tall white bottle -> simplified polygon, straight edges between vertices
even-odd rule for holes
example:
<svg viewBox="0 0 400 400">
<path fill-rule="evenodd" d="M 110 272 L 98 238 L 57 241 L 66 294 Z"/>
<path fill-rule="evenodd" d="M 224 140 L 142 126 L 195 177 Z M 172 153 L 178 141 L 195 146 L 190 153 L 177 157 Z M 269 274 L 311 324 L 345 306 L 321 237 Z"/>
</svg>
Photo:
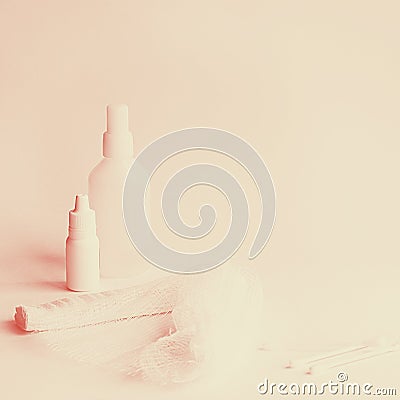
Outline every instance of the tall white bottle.
<svg viewBox="0 0 400 400">
<path fill-rule="evenodd" d="M 140 268 L 134 257 L 136 251 L 127 234 L 124 223 L 122 205 L 123 187 L 126 176 L 133 160 L 133 138 L 128 126 L 128 107 L 124 104 L 113 104 L 107 106 L 107 130 L 103 135 L 103 158 L 100 162 L 91 172 L 89 176 L 89 194 L 90 204 L 96 213 L 97 234 L 100 242 L 100 272 L 103 277 L 127 277 L 139 272 Z"/>
</svg>

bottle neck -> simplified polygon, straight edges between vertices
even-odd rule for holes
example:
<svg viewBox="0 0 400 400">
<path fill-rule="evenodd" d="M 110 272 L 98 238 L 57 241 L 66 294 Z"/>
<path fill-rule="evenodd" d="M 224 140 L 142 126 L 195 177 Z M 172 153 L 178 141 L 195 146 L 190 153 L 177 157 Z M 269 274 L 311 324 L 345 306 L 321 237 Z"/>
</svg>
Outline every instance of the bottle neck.
<svg viewBox="0 0 400 400">
<path fill-rule="evenodd" d="M 106 158 L 129 159 L 133 158 L 133 138 L 131 133 L 129 131 L 123 134 L 111 134 L 106 131 L 103 135 L 103 156 Z"/>
<path fill-rule="evenodd" d="M 80 240 L 89 238 L 97 236 L 96 235 L 96 230 L 95 228 L 91 229 L 87 229 L 83 230 L 79 229 L 75 229 L 70 227 L 68 229 L 68 237 L 71 239 L 76 240 Z"/>
</svg>

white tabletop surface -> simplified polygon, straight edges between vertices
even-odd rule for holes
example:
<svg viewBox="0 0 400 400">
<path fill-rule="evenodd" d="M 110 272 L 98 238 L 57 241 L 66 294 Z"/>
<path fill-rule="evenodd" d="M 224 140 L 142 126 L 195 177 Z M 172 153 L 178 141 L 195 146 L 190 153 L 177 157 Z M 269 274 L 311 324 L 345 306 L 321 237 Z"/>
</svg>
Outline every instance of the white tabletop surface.
<svg viewBox="0 0 400 400">
<path fill-rule="evenodd" d="M 61 400 L 73 398 L 92 400 L 111 399 L 154 398 L 184 398 L 231 399 L 258 399 L 257 386 L 265 377 L 271 382 L 299 383 L 308 382 L 323 383 L 335 378 L 338 372 L 343 371 L 347 373 L 350 381 L 362 383 L 369 382 L 376 387 L 392 388 L 399 385 L 400 352 L 381 356 L 338 368 L 320 371 L 313 375 L 306 375 L 304 368 L 284 369 L 289 360 L 308 359 L 318 350 L 309 347 L 287 349 L 281 346 L 269 346 L 267 339 L 264 348 L 257 350 L 244 359 L 237 370 L 227 375 L 222 369 L 217 376 L 202 378 L 195 382 L 164 388 L 143 384 L 103 368 L 82 364 L 70 359 L 65 354 L 52 351 L 41 338 L 39 334 L 22 332 L 17 328 L 12 319 L 14 306 L 20 304 L 37 304 L 68 295 L 72 296 L 77 294 L 66 291 L 63 282 L 63 257 L 37 258 L 21 254 L 14 254 L 14 260 L 10 258 L 2 264 L 4 269 L 6 265 L 15 269 L 0 286 L 0 371 L 2 399 L 57 399 Z M 101 283 L 104 289 L 129 285 L 129 281 L 109 281 Z M 319 353 L 342 347 L 330 345 L 326 347 L 319 345 Z"/>
</svg>

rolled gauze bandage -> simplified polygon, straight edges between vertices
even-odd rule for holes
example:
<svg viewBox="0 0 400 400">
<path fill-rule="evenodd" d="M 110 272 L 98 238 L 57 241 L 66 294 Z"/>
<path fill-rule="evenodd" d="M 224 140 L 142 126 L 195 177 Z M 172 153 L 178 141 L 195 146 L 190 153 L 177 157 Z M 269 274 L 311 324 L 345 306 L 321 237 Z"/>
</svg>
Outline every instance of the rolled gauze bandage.
<svg viewBox="0 0 400 400">
<path fill-rule="evenodd" d="M 234 266 L 212 270 L 206 274 L 184 275 L 173 275 L 129 288 L 99 293 L 74 296 L 37 306 L 17 306 L 15 320 L 18 326 L 27 331 L 39 331 L 42 338 L 54 349 L 61 351 L 78 361 L 104 366 L 151 383 L 162 384 L 185 382 L 206 373 L 212 376 L 222 369 L 227 372 L 241 367 L 240 359 L 248 357 L 249 352 L 255 351 L 258 341 L 262 299 L 258 280 L 250 272 Z"/>
<path fill-rule="evenodd" d="M 81 327 L 110 322 L 114 322 L 127 319 L 171 313 L 176 303 L 178 293 L 184 277 L 171 277 L 158 280 L 129 288 L 114 290 L 91 294 L 87 294 L 61 299 L 35 306 L 20 305 L 16 307 L 14 318 L 17 326 L 26 331 L 47 331 Z"/>
</svg>

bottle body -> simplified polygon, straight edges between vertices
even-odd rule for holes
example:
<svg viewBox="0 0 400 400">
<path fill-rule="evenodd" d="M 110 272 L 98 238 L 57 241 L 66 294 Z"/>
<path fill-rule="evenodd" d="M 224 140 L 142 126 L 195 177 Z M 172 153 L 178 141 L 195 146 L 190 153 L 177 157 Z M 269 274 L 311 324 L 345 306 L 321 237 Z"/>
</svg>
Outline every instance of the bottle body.
<svg viewBox="0 0 400 400">
<path fill-rule="evenodd" d="M 68 289 L 75 291 L 89 291 L 98 289 L 99 283 L 99 240 L 95 234 L 89 236 L 85 235 L 80 235 L 80 232 L 71 232 L 71 230 L 66 242 L 66 281 Z"/>
<path fill-rule="evenodd" d="M 117 158 L 110 158 L 104 157 L 100 163 L 93 169 L 89 176 L 89 195 L 91 208 L 95 210 L 96 214 L 96 219 L 97 233 L 100 243 L 100 270 L 101 276 L 106 277 L 118 278 L 130 276 L 138 272 L 139 265 L 135 260 L 135 255 L 136 251 L 128 236 L 123 217 L 123 189 L 126 176 L 133 160 L 133 157 Z"/>
</svg>

